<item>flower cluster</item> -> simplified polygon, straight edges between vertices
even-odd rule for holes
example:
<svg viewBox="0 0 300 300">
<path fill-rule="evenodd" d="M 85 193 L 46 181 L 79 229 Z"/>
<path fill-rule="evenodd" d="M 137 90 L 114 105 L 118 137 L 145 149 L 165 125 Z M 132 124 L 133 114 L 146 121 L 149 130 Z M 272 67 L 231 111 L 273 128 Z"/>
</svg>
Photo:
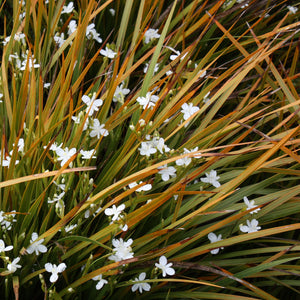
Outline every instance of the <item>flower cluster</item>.
<svg viewBox="0 0 300 300">
<path fill-rule="evenodd" d="M 72 116 L 72 120 L 76 123 L 75 124 L 81 125 L 83 122 L 83 131 L 90 129 L 89 130 L 89 136 L 92 137 L 96 137 L 99 139 L 103 136 L 108 136 L 109 132 L 108 131 L 105 127 L 105 124 L 101 124 L 99 120 L 96 118 L 92 119 L 90 118 L 94 113 L 98 111 L 100 106 L 102 106 L 104 100 L 100 99 L 96 99 L 96 94 L 94 93 L 91 98 L 90 96 L 84 95 L 82 96 L 82 100 L 85 104 L 87 107 L 86 106 L 86 111 L 87 115 L 85 115 L 82 111 L 77 115 L 79 116 Z M 92 150 L 88 150 L 86 151 L 90 151 Z"/>
<path fill-rule="evenodd" d="M 5 213 L 4 211 L 0 211 L 0 221 L 1 227 L 3 231 L 8 231 L 12 229 L 12 227 L 13 223 L 17 221 L 15 218 L 16 214 L 15 213 L 16 211 L 14 210 L 9 213 Z"/>
<path fill-rule="evenodd" d="M 241 231 L 245 233 L 250 233 L 255 232 L 261 229 L 260 225 L 259 227 L 258 225 L 258 221 L 254 218 L 251 220 L 246 220 L 247 225 L 241 224 L 239 225 Z M 243 199 L 245 204 L 247 208 L 245 209 L 249 210 L 258 207 L 255 204 L 254 200 L 249 201 L 247 197 L 245 196 Z M 258 213 L 260 210 L 259 206 L 257 209 L 250 211 L 250 214 Z"/>
<path fill-rule="evenodd" d="M 8 154 L 4 152 L 2 153 L 0 148 L 0 166 L 7 167 L 11 166 L 10 165 L 13 153 L 13 150 L 9 151 L 9 153 Z M 24 139 L 22 138 L 20 138 L 18 142 L 17 149 L 18 151 L 21 155 L 24 154 Z M 20 161 L 16 159 L 15 161 L 15 165 L 17 165 L 19 162 Z M 15 146 L 15 144 L 12 145 Z"/>
<path fill-rule="evenodd" d="M 159 34 L 165 23 L 155 16 L 155 28 L 159 24 L 160 29 L 152 29 L 147 22 L 131 28 L 142 30 L 125 31 L 133 41 L 123 41 L 123 37 L 100 36 L 96 26 L 103 19 L 121 16 L 118 4 L 115 11 L 109 2 L 102 6 L 68 1 L 38 1 L 38 15 L 35 7 L 26 5 L 25 0 L 20 0 L 15 33 L 2 39 L 7 66 L 0 73 L 0 113 L 4 112 L 0 161 L 1 178 L 11 186 L 3 194 L 3 208 L 8 212 L 0 211 L 1 238 L 0 243 L 1 274 L 11 280 L 15 272 L 20 274 L 20 283 L 38 276 L 50 298 L 56 293 L 54 285 L 79 254 L 79 262 L 71 266 L 75 276 L 64 276 L 70 288 L 91 278 L 90 284 L 100 291 L 98 297 L 107 297 L 103 293 L 117 286 L 140 294 L 158 288 L 151 286 L 153 281 L 163 281 L 162 289 L 167 281 L 165 277 L 175 275 L 175 269 L 181 264 L 174 261 L 183 254 L 178 254 L 172 263 L 166 256 L 175 254 L 174 245 L 181 243 L 187 236 L 191 236 L 217 222 L 215 214 L 233 212 L 232 207 L 241 208 L 240 216 L 248 213 L 249 219 L 233 228 L 243 233 L 252 233 L 261 229 L 258 218 L 262 201 L 249 200 L 245 195 L 242 203 L 236 203 L 225 181 L 240 173 L 233 168 L 235 152 L 227 154 L 204 153 L 210 149 L 224 149 L 224 144 L 234 141 L 239 130 L 226 134 L 231 125 L 238 126 L 235 118 L 225 119 L 232 123 L 224 131 L 220 129 L 222 122 L 215 122 L 223 100 L 232 99 L 222 86 L 226 78 L 220 77 L 219 62 L 211 51 L 203 60 L 204 41 L 190 48 L 188 35 L 197 33 L 199 24 L 180 42 L 173 40 L 181 31 L 178 18 L 186 13 L 180 6 L 174 7 L 177 20 L 171 22 L 172 32 Z M 221 253 L 229 230 L 212 225 L 203 239 L 209 256 Z M 35 32 L 31 27 L 36 18 L 45 24 L 54 12 L 55 21 L 43 31 L 40 40 L 30 35 Z M 199 207 L 207 203 L 215 205 L 204 212 L 203 224 L 198 226 Z M 287 19 L 297 12 L 297 7 L 285 6 Z M 240 4 L 237 9 L 250 5 L 250 1 L 236 0 Z M 152 270 L 144 261 L 157 255 L 158 261 L 150 261 Z M 184 228 L 172 227 L 172 223 L 180 223 L 184 219 Z M 112 28 L 99 28 L 102 36 Z M 60 293 L 72 293 L 72 288 L 62 289 Z M 186 230 L 187 235 L 177 235 L 178 230 Z M 100 45 L 103 39 L 115 42 Z M 52 285 L 44 285 L 44 275 Z M 17 186 L 27 180 L 30 174 L 30 183 Z M 220 228 L 220 232 L 210 232 L 213 228 Z M 228 67 L 226 74 L 237 69 Z M 205 120 L 197 130 L 201 117 Z M 212 101 L 216 101 L 216 107 L 209 106 Z M 182 256 L 187 257 L 188 245 Z M 7 69 L 10 79 L 4 79 Z M 208 117 L 204 116 L 205 110 L 210 110 Z M 81 272 L 82 281 L 75 278 Z M 161 39 L 159 45 L 154 47 L 157 39 Z M 20 111 L 10 113 L 16 106 Z M 166 233 L 159 242 L 157 237 Z M 82 15 L 81 6 L 87 8 Z M 251 124 L 251 111 L 247 123 Z M 125 266 L 126 260 L 134 263 Z M 120 24 L 116 18 L 112 23 Z M 41 43 L 33 46 L 37 39 Z M 248 93 L 237 93 L 241 97 Z M 28 277 L 28 269 L 33 275 Z"/>
</svg>

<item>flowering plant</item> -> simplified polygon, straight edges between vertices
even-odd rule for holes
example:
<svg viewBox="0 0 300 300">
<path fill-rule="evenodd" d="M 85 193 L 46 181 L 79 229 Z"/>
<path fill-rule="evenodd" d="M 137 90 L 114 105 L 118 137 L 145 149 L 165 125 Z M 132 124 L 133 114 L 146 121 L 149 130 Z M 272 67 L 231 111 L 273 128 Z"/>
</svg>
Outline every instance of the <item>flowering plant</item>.
<svg viewBox="0 0 300 300">
<path fill-rule="evenodd" d="M 33 290 L 36 299 L 126 299 L 131 297 L 162 298 L 298 299 L 298 277 L 299 185 L 299 91 L 298 7 L 289 5 L 284 1 L 165 1 L 36 1 L 22 0 L 18 1 L 2 1 L 0 18 L 5 27 L 1 34 L 0 99 L 0 271 L 0 295 L 6 299 L 31 299 Z"/>
</svg>

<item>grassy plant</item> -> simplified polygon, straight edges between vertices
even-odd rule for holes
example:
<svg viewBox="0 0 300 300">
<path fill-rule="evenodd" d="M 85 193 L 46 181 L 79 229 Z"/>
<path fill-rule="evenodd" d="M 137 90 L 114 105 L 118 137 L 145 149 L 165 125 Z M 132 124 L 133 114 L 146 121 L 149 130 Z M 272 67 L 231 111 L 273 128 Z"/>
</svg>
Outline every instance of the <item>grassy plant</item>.
<svg viewBox="0 0 300 300">
<path fill-rule="evenodd" d="M 1 5 L 1 20 L 4 25 L 0 83 L 0 130 L 1 138 L 0 161 L 0 255 L 1 295 L 7 299 L 119 299 L 256 299 L 295 299 L 299 296 L 300 255 L 299 232 L 299 174 L 299 66 L 299 12 L 286 1 L 87 1 L 67 2 L 60 0 L 15 1 Z"/>
</svg>

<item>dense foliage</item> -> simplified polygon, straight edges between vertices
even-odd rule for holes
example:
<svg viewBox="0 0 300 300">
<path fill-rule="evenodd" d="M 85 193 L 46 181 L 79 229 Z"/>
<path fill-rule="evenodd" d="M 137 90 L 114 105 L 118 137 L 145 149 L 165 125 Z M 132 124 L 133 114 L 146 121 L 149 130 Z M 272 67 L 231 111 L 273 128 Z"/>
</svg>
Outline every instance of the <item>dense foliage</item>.
<svg viewBox="0 0 300 300">
<path fill-rule="evenodd" d="M 47 0 L 21 1 L 2 2 L 0 16 L 3 25 L 0 76 L 0 132 L 1 138 L 0 161 L 0 294 L 6 299 L 293 299 L 299 298 L 300 248 L 299 121 L 300 112 L 299 87 L 299 2 L 258 0 L 204 1 L 131 0 L 79 1 Z"/>
</svg>

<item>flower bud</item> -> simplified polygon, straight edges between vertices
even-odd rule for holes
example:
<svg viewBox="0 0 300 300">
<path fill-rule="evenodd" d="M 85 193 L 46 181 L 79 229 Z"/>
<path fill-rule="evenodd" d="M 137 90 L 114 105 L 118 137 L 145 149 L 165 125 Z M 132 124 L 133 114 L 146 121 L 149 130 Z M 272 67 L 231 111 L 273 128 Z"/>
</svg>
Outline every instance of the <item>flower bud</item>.
<svg viewBox="0 0 300 300">
<path fill-rule="evenodd" d="M 135 130 L 135 126 L 132 124 L 128 127 L 133 131 Z"/>
</svg>

